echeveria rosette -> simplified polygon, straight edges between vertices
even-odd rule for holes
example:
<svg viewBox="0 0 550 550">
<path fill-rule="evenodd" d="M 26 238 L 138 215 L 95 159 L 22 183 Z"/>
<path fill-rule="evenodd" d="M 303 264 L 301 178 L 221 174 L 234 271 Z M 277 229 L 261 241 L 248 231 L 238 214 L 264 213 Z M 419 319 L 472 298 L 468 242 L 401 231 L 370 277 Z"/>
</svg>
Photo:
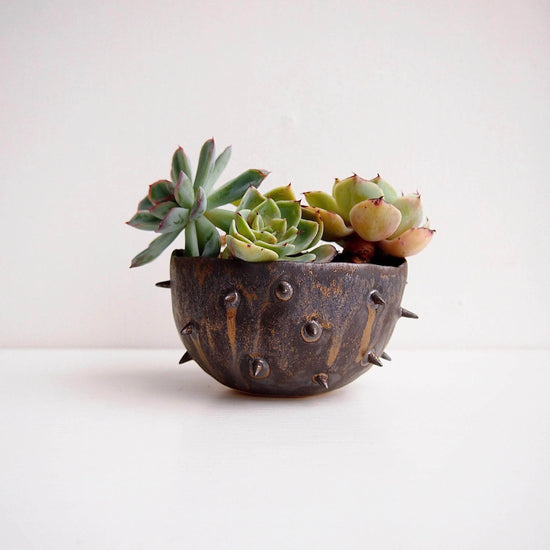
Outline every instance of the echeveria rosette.
<svg viewBox="0 0 550 550">
<path fill-rule="evenodd" d="M 315 248 L 321 238 L 323 231 L 323 224 L 320 218 L 304 211 L 289 185 L 284 187 L 279 187 L 264 195 L 251 186 L 243 197 L 235 213 L 226 238 L 227 248 L 223 255 L 251 262 L 264 262 L 280 260 L 308 262 L 330 262 L 337 252 L 332 245 L 325 244 Z"/>
<path fill-rule="evenodd" d="M 141 266 L 153 260 L 169 246 L 181 232 L 185 230 L 185 253 L 189 256 L 218 256 L 221 248 L 221 239 L 217 227 L 227 231 L 234 213 L 220 209 L 219 207 L 239 200 L 250 187 L 256 188 L 269 173 L 263 170 L 250 169 L 214 190 L 214 185 L 230 159 L 232 147 L 228 147 L 216 158 L 214 140 L 210 139 L 204 143 L 201 149 L 196 173 L 194 177 L 189 159 L 181 147 L 176 150 L 172 158 L 171 173 L 171 180 L 160 180 L 150 185 L 147 196 L 138 203 L 137 213 L 127 223 L 133 227 L 144 230 L 153 231 L 160 234 L 149 246 L 132 260 L 131 267 Z"/>
<path fill-rule="evenodd" d="M 355 175 L 343 180 L 336 179 L 332 191 L 332 195 L 321 191 L 306 192 L 305 196 L 310 206 L 308 210 L 321 218 L 324 225 L 323 239 L 338 242 L 344 247 L 344 251 L 364 261 L 370 261 L 374 255 L 388 255 L 398 257 L 407 257 L 418 253 L 424 249 L 430 241 L 434 231 L 427 226 L 419 227 L 423 217 L 420 195 L 417 193 L 404 196 L 399 194 L 379 175 L 370 181 Z"/>
</svg>

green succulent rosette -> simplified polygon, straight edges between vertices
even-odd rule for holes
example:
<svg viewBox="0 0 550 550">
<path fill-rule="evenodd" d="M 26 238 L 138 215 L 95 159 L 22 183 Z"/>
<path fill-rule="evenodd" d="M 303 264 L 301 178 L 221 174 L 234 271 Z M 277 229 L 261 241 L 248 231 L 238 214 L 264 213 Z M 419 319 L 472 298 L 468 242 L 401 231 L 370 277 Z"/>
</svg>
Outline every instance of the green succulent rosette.
<svg viewBox="0 0 550 550">
<path fill-rule="evenodd" d="M 278 187 L 265 195 L 253 187 L 249 188 L 238 205 L 226 237 L 227 247 L 224 256 L 237 258 L 249 262 L 264 262 L 280 260 L 308 262 L 329 262 L 335 257 L 336 249 L 331 245 L 326 244 L 315 248 L 323 235 L 323 223 L 320 217 L 304 210 L 290 186 Z"/>
<path fill-rule="evenodd" d="M 424 249 L 432 238 L 434 231 L 426 225 L 420 227 L 423 215 L 420 195 L 417 193 L 404 196 L 397 193 L 393 187 L 379 176 L 371 180 L 367 180 L 355 175 L 342 180 L 335 179 L 331 195 L 322 191 L 314 191 L 304 193 L 309 206 L 305 209 L 318 216 L 323 222 L 323 240 L 340 242 L 346 250 L 346 243 L 353 243 L 357 247 L 357 237 L 367 243 L 375 243 L 377 249 L 385 254 L 397 257 L 407 257 L 418 253 Z"/>
<path fill-rule="evenodd" d="M 126 223 L 135 228 L 161 234 L 146 249 L 133 258 L 131 267 L 141 266 L 156 258 L 185 230 L 185 253 L 189 256 L 202 256 L 215 257 L 219 255 L 221 246 L 221 237 L 217 228 L 227 231 L 233 212 L 223 210 L 219 207 L 239 200 L 248 189 L 257 187 L 269 173 L 264 170 L 250 169 L 214 190 L 214 186 L 229 161 L 232 147 L 228 147 L 216 158 L 214 139 L 210 139 L 203 144 L 200 153 L 196 174 L 193 174 L 190 161 L 184 150 L 180 147 L 173 153 L 170 180 L 160 180 L 149 186 L 148 194 L 139 202 L 136 214 Z"/>
</svg>

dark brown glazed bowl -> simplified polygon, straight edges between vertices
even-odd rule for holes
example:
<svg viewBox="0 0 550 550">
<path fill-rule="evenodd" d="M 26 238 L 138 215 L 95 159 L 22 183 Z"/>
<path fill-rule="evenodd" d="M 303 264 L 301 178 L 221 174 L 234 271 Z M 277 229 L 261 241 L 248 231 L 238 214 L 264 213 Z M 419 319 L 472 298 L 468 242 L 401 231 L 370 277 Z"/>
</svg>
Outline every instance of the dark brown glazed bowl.
<svg viewBox="0 0 550 550">
<path fill-rule="evenodd" d="M 335 263 L 318 264 L 282 261 L 262 263 L 249 263 L 236 260 L 184 257 L 182 250 L 175 250 L 171 257 L 170 281 L 158 285 L 171 287 L 174 320 L 187 352 L 181 360 L 194 359 L 204 371 L 226 386 L 248 393 L 275 396 L 307 396 L 342 387 L 370 369 L 373 364 L 381 365 L 381 358 L 390 359 L 384 351 L 400 316 L 416 317 L 400 306 L 407 275 L 407 262 L 399 259 L 394 265 Z"/>
</svg>

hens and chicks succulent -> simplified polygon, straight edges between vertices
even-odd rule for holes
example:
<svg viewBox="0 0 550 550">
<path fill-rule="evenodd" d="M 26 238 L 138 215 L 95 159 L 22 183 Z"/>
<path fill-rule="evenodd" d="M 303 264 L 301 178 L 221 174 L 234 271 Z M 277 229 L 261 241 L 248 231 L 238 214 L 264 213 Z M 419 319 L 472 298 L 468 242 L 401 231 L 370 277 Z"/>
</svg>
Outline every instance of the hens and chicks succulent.
<svg viewBox="0 0 550 550">
<path fill-rule="evenodd" d="M 130 226 L 159 233 L 149 246 L 132 260 L 131 267 L 143 265 L 153 260 L 174 241 L 179 234 L 185 232 L 185 255 L 231 258 L 252 262 L 276 261 L 329 262 L 335 258 L 342 261 L 362 262 L 382 261 L 388 256 L 401 258 L 417 254 L 428 244 L 434 232 L 426 225 L 420 226 L 423 218 L 420 194 L 400 195 L 379 176 L 369 181 L 355 175 L 335 182 L 331 194 L 321 191 L 304 192 L 308 206 L 299 203 L 290 185 L 274 189 L 264 195 L 257 188 L 269 173 L 264 170 L 249 169 L 221 186 L 214 188 L 231 155 L 230 146 L 216 157 L 214 140 L 210 139 L 202 147 L 195 176 L 192 171 L 189 159 L 181 147 L 173 154 L 170 180 L 161 180 L 150 185 L 147 196 L 139 202 L 136 214 L 127 222 Z M 336 242 L 343 248 L 341 254 L 330 243 L 319 244 L 320 240 Z M 220 208 L 232 204 L 236 209 Z"/>
<path fill-rule="evenodd" d="M 343 180 L 335 179 L 331 195 L 322 191 L 314 191 L 304 193 L 309 206 L 306 210 L 319 216 L 324 226 L 323 239 L 338 242 L 343 248 L 343 259 L 360 263 L 387 256 L 402 258 L 416 254 L 425 248 L 431 239 L 434 232 L 427 224 L 420 226 L 423 220 L 423 213 L 420 194 L 399 195 L 392 186 L 379 176 L 371 180 L 365 180 L 355 174 Z"/>
</svg>

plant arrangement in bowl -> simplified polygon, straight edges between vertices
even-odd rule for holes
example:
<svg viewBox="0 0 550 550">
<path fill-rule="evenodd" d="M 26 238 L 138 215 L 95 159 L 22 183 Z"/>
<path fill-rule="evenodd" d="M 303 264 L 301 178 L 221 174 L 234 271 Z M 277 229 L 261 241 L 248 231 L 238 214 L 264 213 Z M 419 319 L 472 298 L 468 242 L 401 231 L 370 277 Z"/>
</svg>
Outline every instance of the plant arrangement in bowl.
<svg viewBox="0 0 550 550">
<path fill-rule="evenodd" d="M 196 173 L 181 146 L 172 156 L 171 179 L 151 183 L 146 197 L 139 202 L 136 214 L 127 222 L 130 226 L 160 234 L 132 260 L 131 267 L 141 266 L 155 259 L 182 234 L 184 247 L 171 252 L 170 279 L 156 284 L 171 289 L 173 316 L 186 351 L 179 363 L 195 360 L 203 370 L 228 387 L 254 394 L 281 396 L 307 396 L 339 388 L 391 357 L 384 351 L 399 317 L 418 317 L 400 305 L 408 272 L 405 258 L 421 251 L 430 241 L 434 232 L 423 220 L 420 194 L 401 195 L 379 176 L 368 181 L 356 175 L 335 182 L 331 194 L 321 191 L 304 191 L 306 205 L 300 202 L 290 184 L 262 193 L 258 188 L 269 172 L 252 168 L 221 185 L 216 185 L 231 156 L 230 146 L 217 157 L 213 138 L 201 147 Z"/>
</svg>

